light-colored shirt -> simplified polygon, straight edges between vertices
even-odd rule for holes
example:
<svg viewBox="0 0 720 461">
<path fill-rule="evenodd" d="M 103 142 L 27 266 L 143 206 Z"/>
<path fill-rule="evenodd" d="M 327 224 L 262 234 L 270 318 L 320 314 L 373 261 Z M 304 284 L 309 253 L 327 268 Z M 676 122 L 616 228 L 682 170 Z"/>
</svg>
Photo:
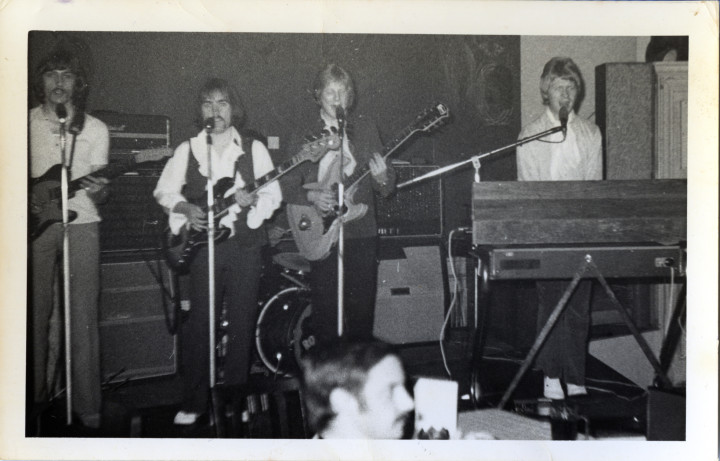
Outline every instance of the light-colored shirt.
<svg viewBox="0 0 720 461">
<path fill-rule="evenodd" d="M 328 151 L 322 158 L 319 163 L 318 170 L 318 179 L 322 182 L 328 173 L 330 168 L 337 167 L 337 163 L 340 149 Z M 343 143 L 342 147 L 343 157 L 343 174 L 348 177 L 352 175 L 357 165 L 355 158 L 350 150 L 348 138 L 345 132 L 343 135 Z M 325 123 L 325 128 L 329 133 L 333 128 L 338 131 L 338 124 L 337 120 L 328 120 L 324 114 L 321 114 L 321 118 Z"/>
<path fill-rule="evenodd" d="M 567 127 L 567 136 L 563 142 L 563 133 L 558 132 L 520 146 L 516 149 L 518 180 L 525 181 L 586 180 L 601 180 L 603 171 L 602 150 L 602 140 L 599 128 L 593 123 L 578 116 L 572 111 L 569 115 Z M 518 139 L 534 135 L 560 125 L 559 121 L 555 118 L 550 110 L 546 109 L 544 114 L 522 129 Z"/>
<path fill-rule="evenodd" d="M 59 124 L 56 119 L 46 116 L 41 105 L 32 109 L 29 114 L 30 146 L 30 174 L 32 178 L 40 177 L 50 168 L 55 165 L 61 164 L 62 158 Z M 84 128 L 76 138 L 69 178 L 71 181 L 88 175 L 107 165 L 109 148 L 109 132 L 106 125 L 98 119 L 86 114 Z M 71 224 L 80 224 L 100 221 L 101 219 L 94 203 L 87 195 L 85 190 L 80 189 L 69 199 L 68 208 L 78 214 Z M 70 159 L 74 136 L 67 130 L 65 147 L 68 163 Z"/>
<path fill-rule="evenodd" d="M 199 172 L 206 177 L 208 172 L 206 134 L 202 130 L 197 136 L 179 145 L 163 170 L 153 194 L 159 204 L 168 211 L 171 231 L 176 234 L 183 225 L 188 224 L 184 214 L 172 212 L 173 208 L 180 202 L 187 201 L 181 192 L 185 183 L 190 147 L 192 145 L 192 152 L 199 165 Z M 227 191 L 226 197 L 232 195 L 238 187 L 243 188 L 247 183 L 235 169 L 235 160 L 245 153 L 242 148 L 241 135 L 232 127 L 232 140 L 222 152 L 218 152 L 213 144 L 211 151 L 212 184 L 215 185 L 220 178 L 230 177 L 234 178 L 234 186 Z M 271 181 L 256 192 L 258 200 L 248 213 L 246 223 L 250 229 L 257 229 L 280 206 L 282 199 L 280 187 L 277 181 Z M 269 153 L 261 142 L 255 140 L 252 144 L 253 167 L 256 180 L 274 169 Z M 235 204 L 230 207 L 227 215 L 220 220 L 220 225 L 233 229 L 233 224 L 242 207 Z"/>
</svg>

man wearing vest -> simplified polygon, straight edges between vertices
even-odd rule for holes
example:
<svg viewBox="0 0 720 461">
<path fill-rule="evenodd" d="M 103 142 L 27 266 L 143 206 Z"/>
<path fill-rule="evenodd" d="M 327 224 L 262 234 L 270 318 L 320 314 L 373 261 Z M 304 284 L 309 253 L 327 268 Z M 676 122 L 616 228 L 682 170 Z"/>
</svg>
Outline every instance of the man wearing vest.
<svg viewBox="0 0 720 461">
<path fill-rule="evenodd" d="M 219 318 L 223 308 L 228 325 L 226 332 L 228 340 L 224 364 L 224 383 L 230 386 L 247 382 L 257 307 L 257 296 L 261 265 L 261 248 L 267 239 L 263 224 L 279 206 L 282 199 L 279 185 L 273 181 L 252 195 L 241 188 L 275 168 L 264 143 L 239 133 L 245 115 L 238 94 L 225 80 L 209 79 L 200 90 L 198 104 L 201 126 L 208 126 L 211 142 L 210 148 L 212 185 L 222 178 L 233 178 L 234 185 L 227 194 L 234 192 L 235 203 L 217 225 L 231 229 L 230 237 L 215 244 L 215 319 Z M 209 398 L 209 306 L 208 247 L 204 244 L 190 262 L 190 311 L 181 328 L 181 370 L 184 386 L 184 403 L 175 418 L 175 424 L 190 425 L 207 411 Z M 196 230 L 207 230 L 206 206 L 207 201 L 208 149 L 207 133 L 203 129 L 197 136 L 180 144 L 163 170 L 154 193 L 156 200 L 168 212 L 171 231 L 177 234 L 184 226 Z"/>
</svg>

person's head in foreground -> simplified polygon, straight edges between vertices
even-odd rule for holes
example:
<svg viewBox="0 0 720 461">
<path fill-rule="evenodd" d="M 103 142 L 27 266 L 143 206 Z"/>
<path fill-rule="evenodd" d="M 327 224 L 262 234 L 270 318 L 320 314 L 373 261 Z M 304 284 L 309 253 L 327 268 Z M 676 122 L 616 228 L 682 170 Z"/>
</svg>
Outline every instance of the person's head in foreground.
<svg viewBox="0 0 720 461">
<path fill-rule="evenodd" d="M 376 341 L 370 342 L 357 342 L 337 341 L 313 348 L 303 360 L 302 375 L 305 402 L 310 424 L 320 438 L 373 439 L 399 439 L 403 437 L 405 426 L 409 416 L 415 405 L 405 386 L 405 374 L 402 363 L 396 351 L 388 344 Z"/>
</svg>

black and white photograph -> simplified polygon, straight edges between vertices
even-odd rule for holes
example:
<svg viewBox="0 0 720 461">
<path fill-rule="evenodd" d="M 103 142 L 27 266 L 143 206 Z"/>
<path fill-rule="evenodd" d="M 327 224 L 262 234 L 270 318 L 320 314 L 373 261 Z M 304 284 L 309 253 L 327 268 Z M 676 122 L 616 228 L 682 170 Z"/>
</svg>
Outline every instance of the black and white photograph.
<svg viewBox="0 0 720 461">
<path fill-rule="evenodd" d="M 19 23 L 3 34 L 1 75 L 10 83 L 1 95 L 26 122 L 4 113 L 5 179 L 15 185 L 3 200 L 4 305 L 3 378 L 0 456 L 4 459 L 527 459 L 717 458 L 717 123 L 718 3 L 682 2 L 364 2 L 189 2 L 141 7 L 138 1 L 100 9 L 96 2 L 36 1 L 37 10 L 13 4 L 0 14 L 2 24 Z"/>
</svg>

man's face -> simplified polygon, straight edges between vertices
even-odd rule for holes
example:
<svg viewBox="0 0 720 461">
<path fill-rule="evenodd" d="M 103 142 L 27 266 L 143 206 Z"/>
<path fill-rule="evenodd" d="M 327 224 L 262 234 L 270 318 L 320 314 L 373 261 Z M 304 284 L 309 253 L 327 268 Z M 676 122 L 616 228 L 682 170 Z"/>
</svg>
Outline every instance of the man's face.
<svg viewBox="0 0 720 461">
<path fill-rule="evenodd" d="M 71 103 L 76 77 L 75 73 L 68 69 L 62 69 L 60 70 L 50 70 L 43 73 L 44 94 L 46 98 L 46 102 L 53 105 L 62 104 L 67 104 Z"/>
<path fill-rule="evenodd" d="M 217 90 L 215 90 L 205 97 L 201 106 L 201 111 L 203 119 L 212 118 L 214 121 L 213 133 L 223 133 L 232 126 L 232 109 L 228 96 Z"/>
<path fill-rule="evenodd" d="M 556 78 L 551 84 L 548 90 L 548 105 L 553 114 L 557 117 L 561 107 L 566 107 L 570 111 L 572 110 L 575 104 L 578 90 L 575 84 L 572 80 L 561 78 Z"/>
<path fill-rule="evenodd" d="M 362 391 L 359 414 L 359 429 L 365 434 L 368 439 L 400 439 L 403 434 L 405 423 L 414 406 L 414 402 L 405 387 L 405 375 L 400 360 L 394 356 L 388 356 L 376 364 L 368 373 L 366 383 Z"/>
<path fill-rule="evenodd" d="M 335 81 L 330 81 L 321 92 L 319 96 L 319 102 L 322 112 L 331 119 L 336 119 L 335 107 L 339 105 L 346 109 L 348 104 L 348 94 L 347 87 L 343 83 Z"/>
</svg>

